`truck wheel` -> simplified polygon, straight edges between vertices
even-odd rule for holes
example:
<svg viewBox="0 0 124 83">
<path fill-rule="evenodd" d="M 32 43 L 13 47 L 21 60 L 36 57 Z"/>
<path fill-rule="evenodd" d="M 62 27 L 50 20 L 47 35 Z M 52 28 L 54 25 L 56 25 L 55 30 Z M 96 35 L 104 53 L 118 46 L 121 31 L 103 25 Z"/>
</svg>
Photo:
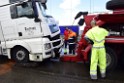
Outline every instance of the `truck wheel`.
<svg viewBox="0 0 124 83">
<path fill-rule="evenodd" d="M 15 48 L 13 52 L 13 55 L 12 55 L 15 61 L 19 63 L 25 63 L 29 61 L 29 53 L 26 49 L 19 47 L 20 48 Z"/>
<path fill-rule="evenodd" d="M 116 54 L 115 53 L 111 48 L 107 47 L 106 48 L 106 52 L 107 64 L 107 70 L 111 70 L 115 69 L 115 68 L 117 65 L 117 59 L 118 61 Z"/>
<path fill-rule="evenodd" d="M 124 0 L 111 0 L 113 1 L 108 1 L 106 4 L 106 9 L 111 10 L 120 9 L 124 9 Z"/>
<path fill-rule="evenodd" d="M 115 68 L 117 65 L 117 57 L 115 53 L 111 48 L 107 47 L 106 48 L 106 52 L 107 66 L 107 71 L 109 71 L 115 69 Z M 91 52 L 89 52 L 88 57 L 89 61 L 88 62 L 90 65 L 91 56 Z"/>
</svg>

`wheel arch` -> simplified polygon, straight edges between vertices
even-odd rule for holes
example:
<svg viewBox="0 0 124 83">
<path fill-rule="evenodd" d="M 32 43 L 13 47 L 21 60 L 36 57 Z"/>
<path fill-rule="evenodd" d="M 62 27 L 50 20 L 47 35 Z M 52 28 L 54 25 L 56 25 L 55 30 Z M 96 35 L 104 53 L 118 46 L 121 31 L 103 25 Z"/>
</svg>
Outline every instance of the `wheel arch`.
<svg viewBox="0 0 124 83">
<path fill-rule="evenodd" d="M 6 43 L 6 47 L 8 51 L 7 55 L 8 53 L 8 58 L 12 59 L 10 58 L 12 58 L 12 53 L 14 49 L 20 47 L 25 49 L 29 52 L 31 52 L 31 48 L 28 44 L 28 43 L 25 42 L 20 40 L 15 40 L 13 41 L 7 41 Z"/>
<path fill-rule="evenodd" d="M 5 48 L 10 49 L 10 53 L 8 54 L 12 54 L 11 53 L 14 48 L 21 47 L 25 49 L 29 52 L 31 52 L 31 48 L 28 44 L 28 43 L 25 42 L 20 40 L 16 40 L 14 41 L 10 41 L 6 42 L 6 46 L 8 46 Z M 9 57 L 10 57 L 10 56 L 9 55 Z"/>
<path fill-rule="evenodd" d="M 13 58 L 13 53 L 15 49 L 22 48 L 26 50 L 28 52 L 30 52 L 28 49 L 21 45 L 18 45 L 14 46 L 12 49 L 11 47 L 10 54 L 11 54 L 11 58 Z"/>
</svg>

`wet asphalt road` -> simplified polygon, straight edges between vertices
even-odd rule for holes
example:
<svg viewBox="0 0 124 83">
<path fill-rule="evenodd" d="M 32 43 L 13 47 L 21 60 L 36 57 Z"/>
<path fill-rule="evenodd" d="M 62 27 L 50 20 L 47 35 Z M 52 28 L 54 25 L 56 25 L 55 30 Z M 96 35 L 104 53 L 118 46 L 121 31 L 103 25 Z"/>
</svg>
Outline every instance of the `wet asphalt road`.
<svg viewBox="0 0 124 83">
<path fill-rule="evenodd" d="M 33 63 L 23 64 L 18 64 L 13 61 L 6 59 L 6 57 L 2 57 L 1 59 L 0 57 L 0 83 L 94 83 L 92 82 L 99 83 L 123 83 L 124 81 L 124 68 L 123 68 L 119 66 L 114 70 L 107 73 L 107 78 L 105 79 L 101 79 L 99 75 L 97 81 L 94 81 L 90 80 L 89 73 L 89 67 L 81 63 L 65 62 L 56 62 L 48 60 L 45 61 L 40 63 Z"/>
</svg>

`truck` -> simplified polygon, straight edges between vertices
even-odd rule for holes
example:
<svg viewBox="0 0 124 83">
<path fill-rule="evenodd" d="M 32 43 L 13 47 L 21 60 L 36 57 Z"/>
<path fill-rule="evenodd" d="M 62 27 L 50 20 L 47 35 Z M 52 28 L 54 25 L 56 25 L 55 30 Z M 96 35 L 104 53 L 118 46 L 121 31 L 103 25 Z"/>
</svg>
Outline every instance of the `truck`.
<svg viewBox="0 0 124 83">
<path fill-rule="evenodd" d="M 108 30 L 109 32 L 109 36 L 106 37 L 105 40 L 106 55 L 107 61 L 107 70 L 112 70 L 116 67 L 118 62 L 121 62 L 119 63 L 124 64 L 124 47 L 123 49 L 124 45 L 124 1 L 122 0 L 111 0 L 106 3 L 106 7 L 108 10 L 112 10 L 112 13 L 104 13 L 100 14 L 102 13 L 96 14 L 88 14 L 88 12 L 80 12 L 76 15 L 75 19 L 76 19 L 83 15 L 83 18 L 80 18 L 79 22 L 77 23 L 81 26 L 85 23 L 84 29 L 82 34 L 81 37 L 81 38 L 77 44 L 77 50 L 76 48 L 77 55 L 72 57 L 73 56 L 66 56 L 62 57 L 62 60 L 67 61 L 76 61 L 76 62 L 80 61 L 87 62 L 89 63 L 90 61 L 91 53 L 91 49 L 92 45 L 87 43 L 85 39 L 84 38 L 85 34 L 88 30 L 92 28 L 90 24 L 91 20 L 96 20 L 98 26 L 102 27 Z"/>
<path fill-rule="evenodd" d="M 58 22 L 51 16 L 46 13 L 47 6 L 46 5 L 47 0 L 3 0 L 5 1 L 0 0 L 0 55 L 2 55 L 6 56 L 10 59 L 14 59 L 17 62 L 21 63 L 25 63 L 31 61 L 42 61 L 45 59 L 53 57 L 58 57 L 59 55 L 59 51 L 61 47 L 63 44 L 62 38 L 60 36 L 60 30 L 58 24 Z"/>
</svg>

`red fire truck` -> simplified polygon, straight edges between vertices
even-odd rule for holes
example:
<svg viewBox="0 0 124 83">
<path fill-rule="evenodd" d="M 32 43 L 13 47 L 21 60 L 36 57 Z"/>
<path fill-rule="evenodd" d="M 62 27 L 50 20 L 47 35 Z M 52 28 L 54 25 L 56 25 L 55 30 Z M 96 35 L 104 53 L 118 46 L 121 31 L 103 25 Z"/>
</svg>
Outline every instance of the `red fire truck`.
<svg viewBox="0 0 124 83">
<path fill-rule="evenodd" d="M 108 30 L 110 34 L 106 39 L 105 45 L 107 54 L 107 68 L 108 70 L 113 69 L 115 68 L 119 60 L 120 62 L 121 60 L 122 65 L 124 62 L 124 0 L 111 0 L 106 3 L 106 7 L 108 10 L 112 10 L 114 12 L 110 14 L 108 13 L 103 14 L 99 14 L 95 15 L 97 14 L 92 15 L 87 13 L 88 12 L 79 12 L 75 18 L 76 19 L 82 15 L 83 15 L 84 18 L 82 20 L 81 18 L 78 24 L 81 25 L 79 26 L 83 25 L 84 22 L 86 26 L 85 25 L 84 30 L 81 37 L 80 41 L 78 42 L 76 52 L 77 50 L 77 55 L 75 56 L 66 56 L 62 57 L 62 60 L 67 61 L 81 61 L 83 60 L 85 62 L 90 62 L 91 48 L 91 44 L 88 44 L 84 38 L 85 33 L 91 28 L 91 27 L 90 23 L 92 19 L 95 19 L 96 20 L 98 25 Z"/>
</svg>

